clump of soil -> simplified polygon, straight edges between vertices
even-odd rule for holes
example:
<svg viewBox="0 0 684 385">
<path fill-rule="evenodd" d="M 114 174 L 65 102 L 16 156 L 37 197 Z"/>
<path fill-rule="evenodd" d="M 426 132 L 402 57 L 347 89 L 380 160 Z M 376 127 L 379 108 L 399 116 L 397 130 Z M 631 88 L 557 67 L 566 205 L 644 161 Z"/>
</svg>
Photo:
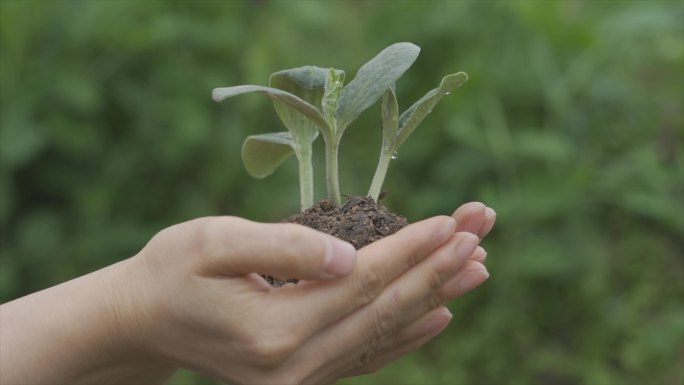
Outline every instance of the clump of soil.
<svg viewBox="0 0 684 385">
<path fill-rule="evenodd" d="M 369 197 L 353 196 L 339 207 L 332 200 L 322 200 L 303 212 L 288 217 L 282 222 L 297 223 L 337 237 L 352 244 L 357 250 L 373 242 L 396 232 L 408 224 L 406 218 L 391 212 L 380 203 Z M 289 282 L 297 282 L 296 278 L 285 280 L 269 276 L 264 276 L 272 285 L 277 287 Z"/>
</svg>

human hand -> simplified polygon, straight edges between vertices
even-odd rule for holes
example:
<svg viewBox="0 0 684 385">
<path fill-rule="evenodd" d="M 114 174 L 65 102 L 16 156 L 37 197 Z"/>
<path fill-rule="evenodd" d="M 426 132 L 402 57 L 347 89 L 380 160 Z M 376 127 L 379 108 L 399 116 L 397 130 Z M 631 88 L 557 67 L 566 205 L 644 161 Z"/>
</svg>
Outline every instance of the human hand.
<svg viewBox="0 0 684 385">
<path fill-rule="evenodd" d="M 485 255 L 476 236 L 455 230 L 462 229 L 485 234 L 494 222 L 481 211 L 460 208 L 454 214 L 456 221 L 446 217 L 436 217 L 410 226 L 396 234 L 360 250 L 355 264 L 355 253 L 349 245 L 334 238 L 297 225 L 283 224 L 260 224 L 237 218 L 205 218 L 174 226 L 158 234 L 128 266 L 128 295 L 122 295 L 120 318 L 126 326 L 129 344 L 146 357 L 160 357 L 169 365 L 187 367 L 234 383 L 310 383 L 331 382 L 341 377 L 368 372 L 421 345 L 446 327 L 451 316 L 440 304 L 468 290 L 458 278 L 480 274 L 479 282 L 469 284 L 474 288 L 488 276 L 481 262 Z M 304 282 L 273 289 L 256 273 L 300 277 Z"/>
</svg>

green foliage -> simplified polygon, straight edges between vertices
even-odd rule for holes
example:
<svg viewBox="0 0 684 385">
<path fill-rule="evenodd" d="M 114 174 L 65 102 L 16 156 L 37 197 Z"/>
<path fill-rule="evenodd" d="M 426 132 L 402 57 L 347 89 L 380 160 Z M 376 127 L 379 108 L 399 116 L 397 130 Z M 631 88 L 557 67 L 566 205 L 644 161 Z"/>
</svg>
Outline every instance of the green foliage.
<svg viewBox="0 0 684 385">
<path fill-rule="evenodd" d="M 330 124 L 333 129 L 332 135 L 339 138 L 350 123 L 356 119 L 363 111 L 375 103 L 389 87 L 393 86 L 402 74 L 411 66 L 418 56 L 420 48 L 410 43 L 397 43 L 386 48 L 359 69 L 354 79 L 343 89 L 339 98 L 336 114 L 335 124 Z"/>
<path fill-rule="evenodd" d="M 449 95 L 453 89 L 463 84 L 468 79 L 464 71 L 454 74 L 445 76 L 438 87 L 430 91 L 416 102 L 398 117 L 398 106 L 394 88 L 390 88 L 385 94 L 382 107 L 383 139 L 379 163 L 372 181 L 368 195 L 377 200 L 388 168 L 390 159 L 395 159 L 399 147 L 427 115 L 431 113 L 434 107 L 445 95 Z"/>
<path fill-rule="evenodd" d="M 393 41 L 414 41 L 423 52 L 398 83 L 398 112 L 425 94 L 425 84 L 438 84 L 440 75 L 462 68 L 468 72 L 467 92 L 454 92 L 429 114 L 430 130 L 415 130 L 388 172 L 385 204 L 414 221 L 434 214 L 448 214 L 458 203 L 480 199 L 498 211 L 498 224 L 484 243 L 491 277 L 483 286 L 450 305 L 454 318 L 448 330 L 418 351 L 370 376 L 346 380 L 342 384 L 682 384 L 684 355 L 684 258 L 681 241 L 684 237 L 684 25 L 684 3 L 671 1 L 453 1 L 333 2 L 291 1 L 197 2 L 148 0 L 143 2 L 0 1 L 0 301 L 5 301 L 64 281 L 135 254 L 156 231 L 177 222 L 204 215 L 236 215 L 262 221 L 277 221 L 298 210 L 297 162 L 285 161 L 269 183 L 255 183 L 240 164 L 240 150 L 245 137 L 284 130 L 276 115 L 265 113 L 262 99 L 244 97 L 219 106 L 207 101 L 207 90 L 218 84 L 260 83 L 276 68 L 293 68 L 306 62 L 353 68 Z M 359 115 L 345 135 L 340 160 L 341 193 L 364 191 L 371 179 L 382 137 L 376 106 Z M 169 384 L 216 384 L 203 376 L 182 371 Z"/>
<path fill-rule="evenodd" d="M 347 126 L 365 110 L 376 102 L 380 97 L 411 65 L 417 57 L 420 49 L 412 43 L 396 43 L 386 48 L 360 68 L 356 76 L 347 86 L 343 86 L 344 72 L 333 68 L 328 71 L 315 66 L 309 66 L 277 72 L 271 76 L 271 88 L 256 86 L 237 86 L 213 89 L 212 94 L 215 101 L 221 101 L 229 97 L 251 92 L 260 92 L 273 99 L 277 112 L 291 133 L 296 145 L 292 147 L 298 158 L 300 165 L 300 180 L 302 184 L 301 210 L 311 207 L 313 179 L 310 163 L 310 148 L 315 136 L 316 126 L 322 132 L 326 145 L 326 175 L 328 198 L 340 204 L 341 196 L 339 189 L 338 164 L 338 149 L 341 138 Z M 280 135 L 274 137 L 251 137 L 251 144 L 256 140 L 265 141 L 259 146 L 251 145 L 243 147 L 243 158 L 252 164 L 267 165 L 263 170 L 273 171 L 284 159 L 285 153 Z M 314 94 L 309 101 L 302 100 L 305 94 Z M 262 159 L 257 160 L 261 155 L 258 150 L 267 151 Z M 303 158 L 302 151 L 308 156 Z M 316 109 L 319 104 L 322 111 Z"/>
<path fill-rule="evenodd" d="M 277 132 L 273 133 L 251 135 L 245 139 L 242 149 L 242 158 L 246 171 L 252 176 L 256 178 L 263 178 L 271 174 L 283 162 L 294 153 L 294 150 L 297 146 L 291 132 Z"/>
</svg>

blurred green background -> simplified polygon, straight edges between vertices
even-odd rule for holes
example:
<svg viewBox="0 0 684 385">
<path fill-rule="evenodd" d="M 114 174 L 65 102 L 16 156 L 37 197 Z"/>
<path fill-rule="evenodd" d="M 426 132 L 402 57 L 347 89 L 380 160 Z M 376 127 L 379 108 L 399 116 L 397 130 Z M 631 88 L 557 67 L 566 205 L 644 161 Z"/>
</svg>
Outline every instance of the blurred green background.
<svg viewBox="0 0 684 385">
<path fill-rule="evenodd" d="M 479 200 L 498 210 L 498 225 L 485 243 L 491 277 L 484 286 L 451 304 L 453 323 L 438 339 L 374 375 L 342 381 L 350 384 L 684 384 L 684 24 L 683 1 L 141 1 L 0 1 L 0 224 L 1 228 L 0 303 L 87 273 L 136 253 L 157 230 L 199 216 L 224 214 L 274 222 L 298 210 L 297 168 L 293 159 L 267 180 L 251 180 L 240 165 L 240 146 L 246 135 L 283 129 L 268 99 L 249 95 L 217 104 L 209 96 L 213 87 L 243 84 L 267 84 L 270 72 L 308 64 L 346 69 L 349 81 L 359 66 L 392 42 L 411 41 L 422 47 L 422 54 L 396 86 L 401 111 L 437 84 L 444 74 L 465 70 L 471 80 L 442 102 L 402 148 L 385 179 L 386 205 L 412 220 L 449 213 L 462 202 Z M 380 148 L 379 106 L 374 106 L 348 130 L 341 147 L 341 192 L 362 195 L 368 189 Z M 215 384 L 209 379 L 183 370 L 170 384 Z M 319 154 L 317 165 L 317 199 L 325 192 Z"/>
</svg>

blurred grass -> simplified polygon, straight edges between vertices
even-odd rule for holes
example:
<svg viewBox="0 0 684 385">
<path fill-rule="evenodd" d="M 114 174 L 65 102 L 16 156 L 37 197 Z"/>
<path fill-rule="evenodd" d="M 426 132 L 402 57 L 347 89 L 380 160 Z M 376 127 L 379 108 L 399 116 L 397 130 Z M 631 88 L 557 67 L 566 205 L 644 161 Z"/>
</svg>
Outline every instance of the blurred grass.
<svg viewBox="0 0 684 385">
<path fill-rule="evenodd" d="M 341 382 L 353 384 L 682 384 L 684 379 L 684 116 L 684 2 L 678 1 L 175 1 L 0 1 L 0 301 L 4 302 L 88 272 L 136 253 L 156 231 L 173 223 L 204 215 L 226 214 L 274 222 L 298 209 L 296 167 L 291 160 L 268 180 L 250 180 L 240 165 L 239 148 L 246 135 L 282 129 L 268 100 L 248 96 L 217 105 L 209 97 L 212 87 L 242 84 L 266 84 L 272 71 L 308 64 L 344 68 L 350 77 L 371 56 L 394 41 L 410 41 L 422 46 L 422 55 L 396 86 L 401 110 L 437 84 L 443 74 L 466 70 L 471 80 L 441 103 L 405 145 L 390 168 L 384 189 L 389 192 L 387 205 L 413 220 L 449 212 L 461 202 L 480 199 L 498 211 L 498 225 L 485 244 L 491 277 L 483 287 L 450 305 L 455 316 L 448 330 L 421 350 L 372 375 Z M 379 107 L 373 107 L 347 132 L 340 150 L 342 193 L 361 194 L 367 191 L 380 147 Z M 170 384 L 212 384 L 212 380 L 183 371 Z M 325 191 L 319 157 L 317 197 Z"/>
</svg>

